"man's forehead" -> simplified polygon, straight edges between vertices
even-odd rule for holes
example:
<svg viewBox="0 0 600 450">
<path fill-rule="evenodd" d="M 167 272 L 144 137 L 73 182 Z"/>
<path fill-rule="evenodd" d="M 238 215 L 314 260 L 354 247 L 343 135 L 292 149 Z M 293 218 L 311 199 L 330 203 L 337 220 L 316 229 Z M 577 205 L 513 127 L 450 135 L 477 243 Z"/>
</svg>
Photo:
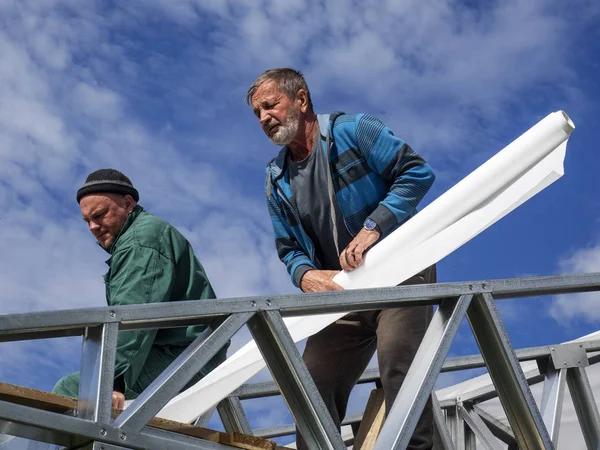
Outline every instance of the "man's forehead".
<svg viewBox="0 0 600 450">
<path fill-rule="evenodd" d="M 109 205 L 113 200 L 106 195 L 98 194 L 94 194 L 83 197 L 80 202 L 80 207 L 82 214 L 93 211 L 95 209 L 105 206 Z"/>
<path fill-rule="evenodd" d="M 252 98 L 253 103 L 261 101 L 264 97 L 282 95 L 283 93 L 281 89 L 277 83 L 273 80 L 269 80 L 261 84 L 257 89 Z"/>
</svg>

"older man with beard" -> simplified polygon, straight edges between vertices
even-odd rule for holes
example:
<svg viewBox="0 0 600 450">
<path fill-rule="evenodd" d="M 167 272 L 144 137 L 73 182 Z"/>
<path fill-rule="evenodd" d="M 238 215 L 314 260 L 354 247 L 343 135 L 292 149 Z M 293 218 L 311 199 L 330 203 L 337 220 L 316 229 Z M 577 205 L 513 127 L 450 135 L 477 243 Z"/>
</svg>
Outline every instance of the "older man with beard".
<svg viewBox="0 0 600 450">
<path fill-rule="evenodd" d="M 89 174 L 85 183 L 77 192 L 77 198 L 83 218 L 97 242 L 110 256 L 107 262 L 108 270 L 104 277 L 107 302 L 109 306 L 209 299 L 215 298 L 215 294 L 202 266 L 196 257 L 190 244 L 180 232 L 168 223 L 146 211 L 138 204 L 139 194 L 127 176 L 115 169 L 101 169 Z M 165 329 L 152 329 L 123 331 L 119 333 L 117 342 L 114 387 L 112 402 L 113 408 L 123 408 L 125 399 L 135 398 L 159 376 L 207 327 L 203 325 Z M 52 392 L 71 397 L 77 397 L 79 389 L 79 372 L 60 378 Z M 226 358 L 227 344 L 193 378 L 184 389 L 197 382 Z"/>
<path fill-rule="evenodd" d="M 317 292 L 343 289 L 331 279 L 341 270 L 351 271 L 360 266 L 368 249 L 400 226 L 417 212 L 417 206 L 434 182 L 434 174 L 427 163 L 378 119 L 370 115 L 337 113 L 316 116 L 308 87 L 301 73 L 292 69 L 270 69 L 258 77 L 247 92 L 246 102 L 251 105 L 262 129 L 273 143 L 283 147 L 277 157 L 267 164 L 266 194 L 278 255 L 287 268 L 294 285 L 306 292 Z M 303 358 L 337 426 L 345 416 L 350 393 L 377 349 L 381 380 L 385 392 L 386 412 L 390 410 L 431 318 L 433 307 L 425 306 L 351 313 L 309 338 Z M 432 448 L 432 404 L 427 404 L 408 448 L 413 450 Z M 436 281 L 435 265 L 402 284 L 432 283 Z M 298 436 L 298 449 L 306 449 L 306 443 Z"/>
</svg>

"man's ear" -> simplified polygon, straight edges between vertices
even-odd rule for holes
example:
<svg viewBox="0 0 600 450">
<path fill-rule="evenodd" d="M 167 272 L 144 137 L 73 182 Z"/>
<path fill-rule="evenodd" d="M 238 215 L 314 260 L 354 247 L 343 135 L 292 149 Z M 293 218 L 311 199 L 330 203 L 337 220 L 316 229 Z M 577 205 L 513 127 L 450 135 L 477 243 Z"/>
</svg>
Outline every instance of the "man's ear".
<svg viewBox="0 0 600 450">
<path fill-rule="evenodd" d="M 125 207 L 129 210 L 129 208 L 133 209 L 134 206 L 135 208 L 135 202 L 132 196 L 128 195 L 125 195 L 124 198 Z"/>
<path fill-rule="evenodd" d="M 308 97 L 307 92 L 303 89 L 299 89 L 296 96 L 297 99 L 300 100 L 300 109 L 302 113 L 304 113 L 308 112 L 309 106 Z"/>
</svg>

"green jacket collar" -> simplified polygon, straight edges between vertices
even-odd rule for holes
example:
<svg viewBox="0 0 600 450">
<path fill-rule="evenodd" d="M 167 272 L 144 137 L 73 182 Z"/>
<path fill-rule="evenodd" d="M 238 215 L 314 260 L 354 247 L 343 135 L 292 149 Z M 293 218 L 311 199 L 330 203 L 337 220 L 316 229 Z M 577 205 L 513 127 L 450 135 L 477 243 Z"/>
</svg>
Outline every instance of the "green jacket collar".
<svg viewBox="0 0 600 450">
<path fill-rule="evenodd" d="M 136 219 L 144 210 L 140 205 L 136 205 L 132 211 L 127 218 L 125 223 L 119 233 L 117 237 L 111 246 L 108 250 L 105 249 L 108 253 L 112 255 L 118 242 L 120 237 L 128 230 Z"/>
</svg>

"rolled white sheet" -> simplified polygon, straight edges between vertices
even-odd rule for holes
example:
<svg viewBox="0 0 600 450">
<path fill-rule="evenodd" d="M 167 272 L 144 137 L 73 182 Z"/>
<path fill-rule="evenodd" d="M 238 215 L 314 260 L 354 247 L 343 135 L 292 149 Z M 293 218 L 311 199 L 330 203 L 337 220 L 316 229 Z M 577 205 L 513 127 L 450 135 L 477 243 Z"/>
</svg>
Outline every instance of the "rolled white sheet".
<svg viewBox="0 0 600 450">
<path fill-rule="evenodd" d="M 437 199 L 368 252 L 362 267 L 352 272 L 340 272 L 333 280 L 346 289 L 351 289 L 395 286 L 442 259 L 562 176 L 567 140 L 575 126 L 564 112 L 558 111 L 546 117 Z M 265 367 L 265 363 L 254 341 L 251 341 L 195 385 L 171 400 L 159 413 L 160 417 L 183 422 L 190 422 L 216 404 Z M 285 322 L 295 342 L 306 338 L 342 317 L 344 312 L 324 315 L 287 318 Z"/>
</svg>

